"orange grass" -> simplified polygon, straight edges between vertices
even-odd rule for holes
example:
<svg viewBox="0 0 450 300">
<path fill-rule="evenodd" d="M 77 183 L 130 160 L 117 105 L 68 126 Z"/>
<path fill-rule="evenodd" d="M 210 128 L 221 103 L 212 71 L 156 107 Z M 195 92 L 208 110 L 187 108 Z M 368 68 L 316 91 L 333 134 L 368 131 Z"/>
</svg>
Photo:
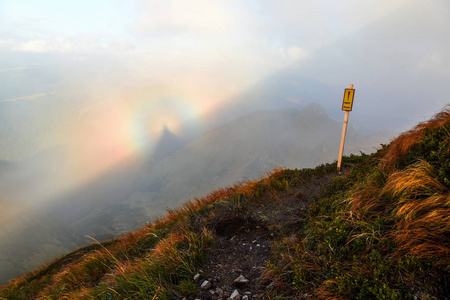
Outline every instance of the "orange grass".
<svg viewBox="0 0 450 300">
<path fill-rule="evenodd" d="M 433 167 L 425 161 L 421 161 L 402 171 L 394 172 L 390 177 L 382 193 L 387 194 L 391 196 L 398 201 L 396 208 L 393 213 L 397 220 L 395 230 L 391 233 L 392 239 L 398 243 L 398 253 L 407 253 L 411 255 L 418 255 L 428 257 L 435 257 L 444 259 L 448 259 L 450 252 L 450 194 L 448 189 L 438 181 L 433 173 Z"/>
<path fill-rule="evenodd" d="M 425 129 L 432 130 L 442 127 L 446 124 L 450 122 L 450 105 L 447 105 L 442 111 L 437 114 L 431 119 L 427 121 L 417 124 L 413 129 L 403 133 L 391 142 L 381 161 L 380 168 L 391 170 L 396 167 L 398 163 L 406 154 L 411 147 L 416 144 L 420 143 L 425 134 Z"/>
</svg>

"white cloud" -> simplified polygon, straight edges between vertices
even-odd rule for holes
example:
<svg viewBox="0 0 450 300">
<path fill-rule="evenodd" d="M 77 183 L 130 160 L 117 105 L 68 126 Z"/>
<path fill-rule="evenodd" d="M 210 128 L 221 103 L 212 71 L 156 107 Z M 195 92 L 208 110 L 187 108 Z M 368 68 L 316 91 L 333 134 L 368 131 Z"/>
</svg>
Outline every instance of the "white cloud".
<svg viewBox="0 0 450 300">
<path fill-rule="evenodd" d="M 135 33 L 146 35 L 151 34 L 161 34 L 191 32 L 212 32 L 224 29 L 231 24 L 231 15 L 226 3 L 218 1 L 198 0 L 187 1 L 181 0 L 168 0 L 166 1 L 144 1 L 141 3 L 140 14 L 132 27 Z"/>
<path fill-rule="evenodd" d="M 0 99 L 0 102 L 12 102 L 24 100 L 33 100 L 49 95 L 55 95 L 56 93 L 56 91 L 48 91 L 50 92 L 46 92 L 32 95 L 20 97 L 5 99 Z"/>
<path fill-rule="evenodd" d="M 134 43 L 128 36 L 116 36 L 108 39 L 100 35 L 98 35 L 94 34 L 86 34 L 75 37 L 56 37 L 50 38 L 30 39 L 25 41 L 21 41 L 14 39 L 0 39 L 0 51 L 30 53 L 49 53 L 78 54 L 82 53 L 89 54 L 101 53 L 102 55 L 114 53 L 124 53 L 135 49 Z"/>
<path fill-rule="evenodd" d="M 0 38 L 0 49 L 12 52 L 26 52 L 35 53 L 58 52 L 69 52 L 73 51 L 77 49 L 77 47 L 65 38 L 61 37 L 52 40 L 40 39 L 33 39 L 23 42 L 18 41 L 13 39 L 1 40 Z"/>
<path fill-rule="evenodd" d="M 289 60 L 291 62 L 297 61 L 306 57 L 306 52 L 301 48 L 297 46 L 293 45 L 292 45 L 288 47 L 283 47 L 278 49 L 278 52 L 281 57 L 281 58 Z"/>
<path fill-rule="evenodd" d="M 28 69 L 31 67 L 25 66 L 22 66 L 18 67 L 10 68 L 0 69 L 0 72 L 8 72 L 19 71 L 23 71 Z"/>
</svg>

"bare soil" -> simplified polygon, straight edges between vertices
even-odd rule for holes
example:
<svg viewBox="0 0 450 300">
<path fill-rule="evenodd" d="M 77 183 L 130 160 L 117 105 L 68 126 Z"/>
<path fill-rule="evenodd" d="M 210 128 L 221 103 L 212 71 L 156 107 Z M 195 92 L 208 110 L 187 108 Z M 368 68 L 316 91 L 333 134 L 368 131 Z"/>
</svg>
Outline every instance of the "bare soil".
<svg viewBox="0 0 450 300">
<path fill-rule="evenodd" d="M 279 284 L 272 278 L 262 278 L 261 276 L 266 268 L 272 254 L 272 243 L 283 236 L 302 235 L 298 231 L 307 216 L 308 207 L 317 197 L 325 185 L 329 184 L 334 175 L 313 178 L 304 186 L 292 188 L 277 194 L 278 199 L 270 203 L 252 205 L 246 214 L 231 217 L 220 221 L 216 226 L 217 241 L 208 252 L 205 266 L 200 270 L 201 278 L 199 284 L 208 279 L 212 284 L 211 288 L 201 291 L 195 299 L 226 299 L 236 289 L 240 292 L 241 299 L 245 294 L 250 299 L 271 299 L 267 294 Z M 240 274 L 249 280 L 248 285 L 238 286 L 233 282 Z M 298 299 L 290 289 L 285 289 L 284 299 Z M 225 292 L 221 298 L 216 291 L 218 287 Z"/>
</svg>

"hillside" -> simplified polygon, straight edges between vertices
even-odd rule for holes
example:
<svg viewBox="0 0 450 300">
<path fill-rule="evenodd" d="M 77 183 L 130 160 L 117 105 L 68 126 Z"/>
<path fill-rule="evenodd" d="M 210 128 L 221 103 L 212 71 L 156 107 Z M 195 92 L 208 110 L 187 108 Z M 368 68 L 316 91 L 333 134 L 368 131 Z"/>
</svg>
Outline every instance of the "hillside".
<svg viewBox="0 0 450 300">
<path fill-rule="evenodd" d="M 236 299 L 447 299 L 450 292 L 450 192 L 450 107 L 433 118 L 404 133 L 372 155 L 345 156 L 343 174 L 336 173 L 336 164 L 325 164 L 311 169 L 275 170 L 263 179 L 215 191 L 206 197 L 188 202 L 178 209 L 168 212 L 166 216 L 134 232 L 118 238 L 81 248 L 0 288 L 0 298 L 11 299 L 218 299 L 229 297 Z"/>
<path fill-rule="evenodd" d="M 104 176 L 51 205 L 48 209 L 55 216 L 69 223 L 75 231 L 100 239 L 116 236 L 133 230 L 164 213 L 167 207 L 173 208 L 183 204 L 186 200 L 201 196 L 220 188 L 226 187 L 238 182 L 259 178 L 279 166 L 290 168 L 312 167 L 322 163 L 335 160 L 341 132 L 342 124 L 331 119 L 319 104 L 311 104 L 302 110 L 290 109 L 258 111 L 236 119 L 198 138 L 174 152 L 159 159 L 153 159 L 145 163 L 131 162 L 108 172 Z M 355 128 L 349 128 L 346 153 L 359 153 L 359 150 L 370 151 L 386 138 L 368 138 L 357 134 Z M 169 141 L 175 139 L 166 132 Z M 176 141 L 168 145 L 177 145 Z"/>
<path fill-rule="evenodd" d="M 82 173 L 70 167 L 77 159 L 73 157 L 69 148 L 63 146 L 46 150 L 24 161 L 12 162 L 0 162 L 0 198 L 15 203 L 20 203 L 21 210 L 14 212 L 4 205 L 0 211 L 0 219 L 14 215 L 30 215 L 28 211 L 35 212 L 32 222 L 21 222 L 21 218 L 15 218 L 20 227 L 10 225 L 9 236 L 0 240 L 0 257 L 6 257 L 14 272 L 0 267 L 0 285 L 5 283 L 13 276 L 19 276 L 55 257 L 50 255 L 67 253 L 76 249 L 72 239 L 55 239 L 64 227 L 72 232 L 69 236 L 85 242 L 76 246 L 88 245 L 89 240 L 85 236 L 91 236 L 98 240 L 110 239 L 135 230 L 164 214 L 167 208 L 174 208 L 193 198 L 203 196 L 217 189 L 229 186 L 237 182 L 259 178 L 277 166 L 292 168 L 312 167 L 335 159 L 342 125 L 330 118 L 319 104 L 310 104 L 300 111 L 296 109 L 267 110 L 257 111 L 235 119 L 199 137 L 190 139 L 176 135 L 165 128 L 152 155 L 146 153 L 139 157 L 132 157 L 116 165 L 100 176 L 79 185 L 72 181 Z M 373 151 L 374 147 L 387 139 L 387 135 L 366 137 L 358 134 L 354 128 L 350 127 L 345 153 L 357 153 L 361 151 Z M 59 252 L 50 251 L 44 256 L 35 256 L 34 253 L 41 252 L 41 244 L 52 246 Z M 34 239 L 26 239 L 26 232 L 33 232 Z M 41 233 L 36 228 L 43 226 L 47 229 Z M 28 259 L 31 255 L 35 257 L 32 265 Z M 35 239 L 41 242 L 31 242 Z M 23 240 L 30 241 L 24 244 Z"/>
</svg>

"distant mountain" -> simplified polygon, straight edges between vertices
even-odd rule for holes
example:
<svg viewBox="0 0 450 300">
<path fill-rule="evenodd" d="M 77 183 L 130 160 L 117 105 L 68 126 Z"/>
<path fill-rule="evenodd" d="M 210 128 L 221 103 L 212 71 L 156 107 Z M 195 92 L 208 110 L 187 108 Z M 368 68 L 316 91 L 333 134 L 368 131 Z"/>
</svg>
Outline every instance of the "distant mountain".
<svg viewBox="0 0 450 300">
<path fill-rule="evenodd" d="M 217 111 L 214 117 L 217 120 L 216 125 L 223 125 L 225 121 L 229 122 L 235 119 L 249 114 L 256 111 L 267 110 L 277 110 L 290 108 L 303 109 L 310 103 L 319 103 L 334 119 L 340 112 L 340 101 L 342 101 L 343 88 L 337 88 L 326 84 L 317 80 L 303 76 L 297 72 L 290 70 L 284 70 L 273 74 L 265 78 L 247 90 L 237 95 L 228 101 L 221 109 Z"/>
</svg>

